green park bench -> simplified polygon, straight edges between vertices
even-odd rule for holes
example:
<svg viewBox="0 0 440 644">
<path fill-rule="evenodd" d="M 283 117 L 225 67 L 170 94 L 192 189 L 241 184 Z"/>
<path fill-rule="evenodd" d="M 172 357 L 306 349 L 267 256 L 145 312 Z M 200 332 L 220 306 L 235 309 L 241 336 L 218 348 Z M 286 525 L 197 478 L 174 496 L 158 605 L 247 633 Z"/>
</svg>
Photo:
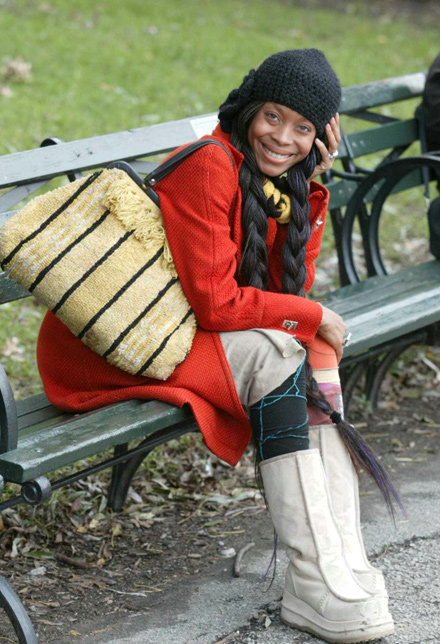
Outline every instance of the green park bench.
<svg viewBox="0 0 440 644">
<path fill-rule="evenodd" d="M 440 262 L 435 260 L 388 275 L 380 251 L 378 228 L 384 200 L 388 194 L 422 184 L 428 168 L 440 168 L 440 161 L 436 156 L 419 155 L 401 158 L 402 153 L 413 143 L 419 141 L 419 125 L 415 119 L 395 119 L 382 114 L 378 107 L 421 96 L 426 75 L 419 73 L 343 89 L 342 114 L 369 122 L 368 127 L 345 135 L 340 146 L 337 169 L 324 178 L 331 192 L 330 209 L 342 287 L 326 295 L 327 304 L 345 317 L 353 338 L 346 348 L 341 366 L 347 404 L 360 377 L 366 382 L 367 394 L 375 403 L 381 381 L 392 362 L 406 347 L 416 343 L 433 344 L 439 338 L 440 308 Z M 170 440 L 197 429 L 191 410 L 155 401 L 130 400 L 83 414 L 66 414 L 53 407 L 43 393 L 16 402 L 5 372 L 0 364 L 0 492 L 9 481 L 21 485 L 19 495 L 6 497 L 0 504 L 0 510 L 22 503 L 37 504 L 47 499 L 52 491 L 108 467 L 113 467 L 109 496 L 109 506 L 117 511 L 123 507 L 133 475 L 150 450 Z M 137 172 L 145 174 L 155 166 L 151 159 L 210 132 L 216 123 L 216 114 L 211 114 L 67 143 L 54 139 L 45 140 L 39 148 L 0 157 L 0 227 L 13 213 L 13 208 L 55 178 L 66 175 L 71 181 L 92 170 L 122 159 L 130 162 Z M 25 609 L 7 582 L 0 577 L 0 602 L 14 626 L 20 644 L 38 642 Z M 360 228 L 366 257 L 366 279 L 362 279 L 354 258 L 352 244 L 355 221 Z M 22 289 L 0 273 L 0 305 L 27 296 Z M 379 153 L 382 161 L 373 161 L 374 172 L 359 169 L 357 159 L 376 159 Z M 78 470 L 68 475 L 59 474 L 60 468 L 77 463 Z M 98 455 L 102 458 L 85 466 L 85 459 Z"/>
</svg>

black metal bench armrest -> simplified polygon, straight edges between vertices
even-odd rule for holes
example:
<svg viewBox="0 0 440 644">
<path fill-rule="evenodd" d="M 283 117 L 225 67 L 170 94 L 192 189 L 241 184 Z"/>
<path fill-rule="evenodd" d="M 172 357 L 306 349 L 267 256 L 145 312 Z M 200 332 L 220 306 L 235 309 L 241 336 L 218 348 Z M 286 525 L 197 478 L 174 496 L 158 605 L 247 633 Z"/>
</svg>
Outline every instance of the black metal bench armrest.
<svg viewBox="0 0 440 644">
<path fill-rule="evenodd" d="M 353 229 L 355 221 L 359 218 L 365 237 L 365 249 L 369 276 L 388 274 L 379 247 L 379 222 L 384 203 L 398 183 L 409 174 L 417 170 L 432 169 L 440 170 L 440 157 L 433 154 L 424 154 L 391 161 L 379 167 L 364 179 L 355 192 L 348 203 L 343 222 L 341 238 L 341 248 L 342 258 L 349 282 L 353 284 L 362 281 L 355 264 L 352 242 Z M 365 204 L 369 200 L 372 204 L 369 213 L 365 208 Z"/>
<path fill-rule="evenodd" d="M 12 389 L 7 376 L 1 364 L 0 365 L 0 453 L 4 453 L 17 447 L 18 439 L 18 425 L 16 405 Z"/>
</svg>

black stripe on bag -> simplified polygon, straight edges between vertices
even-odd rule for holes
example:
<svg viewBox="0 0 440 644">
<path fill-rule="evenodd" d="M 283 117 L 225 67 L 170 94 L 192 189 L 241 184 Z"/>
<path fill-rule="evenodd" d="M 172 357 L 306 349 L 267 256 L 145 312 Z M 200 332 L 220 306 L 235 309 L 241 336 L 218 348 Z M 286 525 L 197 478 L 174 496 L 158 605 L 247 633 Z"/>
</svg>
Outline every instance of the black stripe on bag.
<svg viewBox="0 0 440 644">
<path fill-rule="evenodd" d="M 130 237 L 134 231 L 128 231 L 89 269 L 66 291 L 58 302 L 51 310 L 54 315 L 72 294 L 81 284 L 84 281 L 101 265 Z"/>
<path fill-rule="evenodd" d="M 85 334 L 96 322 L 123 294 L 149 267 L 157 261 L 163 252 L 163 247 L 161 247 L 153 257 L 133 275 L 128 282 L 121 287 L 108 303 L 107 303 L 98 311 L 77 336 L 80 340 L 83 338 Z"/>
<path fill-rule="evenodd" d="M 69 199 L 63 204 L 47 219 L 41 224 L 39 228 L 34 231 L 24 239 L 19 242 L 19 243 L 1 263 L 2 268 L 13 259 L 14 255 L 27 243 L 37 236 L 39 234 L 63 212 L 83 191 L 89 187 L 92 182 L 96 180 L 102 171 L 91 174 L 87 179 Z"/>
<path fill-rule="evenodd" d="M 193 312 L 191 308 L 189 310 L 182 319 L 178 326 L 165 338 L 160 345 L 156 350 L 147 360 L 143 365 L 136 373 L 135 375 L 141 375 L 148 368 L 163 349 L 172 336 L 187 320 Z"/>
<path fill-rule="evenodd" d="M 77 238 L 72 242 L 42 270 L 28 289 L 29 292 L 33 292 L 36 287 L 47 274 L 68 252 L 95 230 L 98 228 L 101 223 L 103 223 L 110 211 L 106 210 L 98 220 L 96 221 L 88 228 Z"/>
<path fill-rule="evenodd" d="M 157 303 L 164 295 L 178 280 L 177 278 L 172 278 L 165 286 L 156 296 L 145 308 L 132 322 L 124 331 L 122 331 L 109 348 L 103 355 L 104 358 L 110 355 L 133 328 L 135 328 L 140 321 Z"/>
</svg>

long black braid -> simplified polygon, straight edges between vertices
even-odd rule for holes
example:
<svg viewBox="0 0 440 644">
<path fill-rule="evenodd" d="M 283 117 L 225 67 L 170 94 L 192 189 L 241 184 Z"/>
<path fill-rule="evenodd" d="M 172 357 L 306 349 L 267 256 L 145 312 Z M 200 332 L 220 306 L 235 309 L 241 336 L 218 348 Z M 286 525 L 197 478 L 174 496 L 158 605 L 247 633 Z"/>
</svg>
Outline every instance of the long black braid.
<svg viewBox="0 0 440 644">
<path fill-rule="evenodd" d="M 268 255 L 266 245 L 266 239 L 268 228 L 268 217 L 280 217 L 272 198 L 266 199 L 263 187 L 265 177 L 258 168 L 254 154 L 248 142 L 248 128 L 254 116 L 264 103 L 254 101 L 241 110 L 234 120 L 231 133 L 231 143 L 245 156 L 240 170 L 239 181 L 242 194 L 242 225 L 244 234 L 242 258 L 239 269 L 239 280 L 241 284 L 266 290 L 268 281 Z M 291 217 L 288 225 L 286 242 L 282 250 L 283 269 L 282 282 L 282 292 L 305 297 L 306 267 L 306 245 L 311 235 L 309 195 L 309 184 L 307 180 L 312 174 L 316 164 L 320 158 L 318 149 L 314 144 L 308 156 L 288 170 L 285 177 L 270 178 L 283 195 L 289 194 L 291 202 Z M 312 369 L 307 359 L 305 366 L 307 401 L 329 416 L 336 425 L 351 457 L 357 472 L 364 469 L 374 479 L 383 495 L 392 516 L 394 517 L 393 498 L 403 510 L 402 503 L 383 466 L 365 442 L 361 434 L 334 409 L 314 379 Z"/>
</svg>

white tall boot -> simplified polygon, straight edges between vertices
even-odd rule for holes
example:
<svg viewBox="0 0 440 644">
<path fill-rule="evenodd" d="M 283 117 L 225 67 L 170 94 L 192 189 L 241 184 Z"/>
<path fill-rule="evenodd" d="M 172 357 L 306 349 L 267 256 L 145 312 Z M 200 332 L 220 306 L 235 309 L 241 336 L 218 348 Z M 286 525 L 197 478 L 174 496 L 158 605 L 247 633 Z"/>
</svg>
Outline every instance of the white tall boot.
<svg viewBox="0 0 440 644">
<path fill-rule="evenodd" d="M 366 590 L 372 593 L 386 594 L 385 583 L 382 572 L 371 565 L 368 561 L 362 538 L 360 523 L 359 494 L 358 478 L 349 454 L 340 436 L 339 431 L 334 425 L 321 425 L 309 428 L 310 447 L 319 449 L 327 479 L 334 513 L 342 536 L 346 558 L 354 573 L 356 578 Z"/>
<path fill-rule="evenodd" d="M 324 470 L 318 449 L 311 449 L 264 460 L 260 466 L 266 497 L 275 529 L 280 539 L 287 547 L 289 562 L 286 575 L 281 614 L 282 620 L 291 626 L 307 631 L 329 642 L 336 644 L 345 644 L 369 641 L 394 633 L 393 622 L 387 608 L 386 598 L 368 593 L 357 582 L 344 556 L 342 540 L 332 509 Z"/>
</svg>

